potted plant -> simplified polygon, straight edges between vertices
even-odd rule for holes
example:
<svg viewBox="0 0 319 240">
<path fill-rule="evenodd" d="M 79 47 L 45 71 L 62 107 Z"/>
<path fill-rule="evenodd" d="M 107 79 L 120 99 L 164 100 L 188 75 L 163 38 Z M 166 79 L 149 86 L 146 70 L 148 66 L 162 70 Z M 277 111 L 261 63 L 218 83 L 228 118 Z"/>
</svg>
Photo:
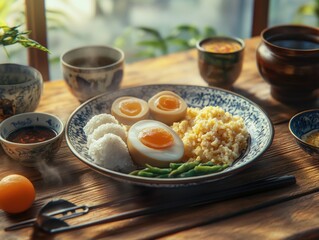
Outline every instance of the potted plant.
<svg viewBox="0 0 319 240">
<path fill-rule="evenodd" d="M 30 47 L 38 49 L 46 52 L 50 52 L 49 51 L 48 49 L 37 42 L 31 39 L 26 36 L 31 32 L 29 31 L 25 31 L 21 32 L 18 30 L 19 26 L 10 27 L 8 26 L 0 26 L 0 45 L 2 45 L 3 46 L 6 53 L 8 56 L 5 46 L 16 44 L 19 44 L 26 48 Z"/>
<path fill-rule="evenodd" d="M 19 113 L 34 111 L 39 103 L 43 87 L 43 81 L 41 73 L 33 67 L 19 64 L 3 63 L 0 66 L 0 122 L 6 118 Z M 16 44 L 19 44 L 27 48 L 32 47 L 44 51 L 49 52 L 49 50 L 37 42 L 27 37 L 29 31 L 20 32 L 18 29 L 19 26 L 12 27 L 4 26 L 0 26 L 0 45 L 2 45 L 6 54 L 9 56 L 5 46 Z"/>
</svg>

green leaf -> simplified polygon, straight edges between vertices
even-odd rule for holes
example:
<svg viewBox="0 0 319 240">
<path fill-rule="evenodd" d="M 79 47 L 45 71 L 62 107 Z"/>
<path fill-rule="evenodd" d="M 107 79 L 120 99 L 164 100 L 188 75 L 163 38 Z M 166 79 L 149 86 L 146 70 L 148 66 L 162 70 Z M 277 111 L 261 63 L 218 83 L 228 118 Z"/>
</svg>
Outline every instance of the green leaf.
<svg viewBox="0 0 319 240">
<path fill-rule="evenodd" d="M 310 16 L 315 15 L 316 10 L 316 6 L 314 5 L 310 5 L 310 4 L 308 5 L 304 5 L 299 7 L 297 13 L 298 11 L 298 14 L 306 15 Z"/>
<path fill-rule="evenodd" d="M 200 35 L 200 32 L 197 27 L 190 25 L 180 25 L 176 27 L 176 30 L 180 32 L 185 32 L 190 33 L 194 35 Z"/>
<path fill-rule="evenodd" d="M 51 63 L 59 63 L 60 61 L 60 56 L 54 56 L 56 57 L 51 57 L 50 60 Z"/>
<path fill-rule="evenodd" d="M 31 39 L 21 36 L 20 35 L 17 39 L 17 42 L 21 44 L 23 46 L 27 48 L 35 48 L 41 50 L 45 52 L 50 52 L 49 50 L 37 42 Z"/>
<path fill-rule="evenodd" d="M 10 57 L 8 52 L 6 48 L 3 46 L 4 52 L 5 52 L 7 57 L 9 58 Z"/>
<path fill-rule="evenodd" d="M 145 40 L 146 41 L 141 41 L 137 42 L 137 45 L 141 46 L 145 46 L 158 47 L 162 47 L 163 43 L 161 41 Z"/>
<path fill-rule="evenodd" d="M 200 33 L 199 29 L 194 26 L 190 25 L 180 25 L 176 27 L 172 30 L 171 36 L 177 38 L 181 38 L 187 40 L 190 38 L 200 38 Z"/>
<path fill-rule="evenodd" d="M 181 47 L 185 49 L 188 49 L 190 47 L 187 40 L 175 38 L 167 38 L 167 41 L 171 44 Z"/>
<path fill-rule="evenodd" d="M 135 27 L 140 30 L 141 30 L 146 33 L 152 36 L 157 39 L 162 39 L 162 37 L 160 33 L 155 29 L 150 28 L 146 27 Z"/>
<path fill-rule="evenodd" d="M 146 41 L 141 41 L 137 42 L 137 45 L 147 47 L 151 47 L 159 49 L 163 54 L 166 54 L 167 52 L 167 48 L 165 42 L 166 41 L 160 41 L 144 40 Z"/>
<path fill-rule="evenodd" d="M 48 49 L 37 42 L 22 35 L 28 35 L 29 31 L 20 32 L 17 30 L 19 26 L 10 27 L 6 26 L 0 26 L 1 33 L 0 38 L 0 45 L 6 46 L 8 45 L 12 45 L 18 43 L 25 47 L 29 47 L 38 49 L 46 52 L 50 52 L 49 51 Z"/>
<path fill-rule="evenodd" d="M 204 31 L 203 35 L 203 39 L 204 38 L 212 36 L 215 36 L 217 34 L 215 29 L 211 27 L 205 27 L 203 33 Z"/>
<path fill-rule="evenodd" d="M 195 38 L 190 38 L 192 39 L 189 39 L 188 44 L 190 48 L 195 47 L 197 42 L 200 40 Z"/>
<path fill-rule="evenodd" d="M 137 57 L 149 58 L 156 57 L 156 55 L 154 51 L 144 50 L 145 51 L 140 51 L 134 55 Z"/>
<path fill-rule="evenodd" d="M 117 46 L 121 45 L 123 48 L 127 47 L 131 50 L 133 46 L 129 45 L 131 44 L 138 45 L 137 51 L 139 56 L 148 57 L 152 57 L 182 50 L 186 50 L 195 46 L 198 40 L 205 37 L 217 35 L 215 29 L 209 26 L 205 27 L 202 32 L 201 30 L 195 26 L 188 24 L 184 24 L 174 27 L 168 35 L 164 36 L 157 30 L 149 27 L 141 26 L 133 27 L 131 32 L 124 31 L 120 37 L 115 40 Z"/>
</svg>

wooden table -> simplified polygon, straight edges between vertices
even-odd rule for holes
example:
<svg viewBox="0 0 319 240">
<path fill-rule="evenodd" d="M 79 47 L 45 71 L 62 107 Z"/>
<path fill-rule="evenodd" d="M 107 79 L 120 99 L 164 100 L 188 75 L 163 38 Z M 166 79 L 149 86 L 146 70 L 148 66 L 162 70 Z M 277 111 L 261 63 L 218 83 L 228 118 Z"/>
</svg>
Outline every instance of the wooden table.
<svg viewBox="0 0 319 240">
<path fill-rule="evenodd" d="M 105 239 L 151 239 L 155 238 L 170 239 L 306 239 L 311 236 L 319 240 L 319 190 L 318 186 L 319 174 L 319 162 L 306 154 L 298 147 L 288 130 L 288 122 L 291 116 L 300 111 L 315 106 L 288 106 L 276 101 L 270 96 L 268 84 L 263 81 L 258 72 L 255 61 L 255 52 L 260 38 L 246 40 L 245 60 L 242 73 L 235 85 L 234 91 L 245 96 L 260 105 L 268 114 L 274 124 L 275 134 L 273 144 L 253 166 L 232 177 L 216 182 L 197 187 L 174 189 L 153 189 L 135 186 L 118 182 L 101 175 L 88 168 L 73 155 L 64 141 L 52 164 L 40 169 L 26 168 L 11 160 L 1 150 L 0 161 L 0 178 L 15 173 L 25 175 L 34 183 L 37 193 L 36 200 L 31 209 L 20 215 L 12 216 L 0 211 L 0 239 Z M 231 187 L 268 176 L 278 176 L 287 174 L 296 176 L 297 184 L 288 187 L 243 197 L 192 208 L 136 218 L 54 235 L 48 235 L 31 228 L 8 232 L 3 231 L 6 226 L 35 216 L 41 206 L 53 198 L 62 198 L 78 204 L 93 205 L 115 201 L 121 204 L 106 206 L 93 211 L 81 218 L 77 218 L 76 222 L 101 218 L 116 213 L 178 198 L 188 197 L 205 191 Z M 135 63 L 126 66 L 124 79 L 122 87 L 127 87 L 144 84 L 167 83 L 207 85 L 199 76 L 196 60 L 196 50 L 179 53 Z M 71 95 L 62 80 L 45 83 L 43 96 L 37 111 L 53 113 L 66 122 L 72 111 L 81 104 Z"/>
</svg>

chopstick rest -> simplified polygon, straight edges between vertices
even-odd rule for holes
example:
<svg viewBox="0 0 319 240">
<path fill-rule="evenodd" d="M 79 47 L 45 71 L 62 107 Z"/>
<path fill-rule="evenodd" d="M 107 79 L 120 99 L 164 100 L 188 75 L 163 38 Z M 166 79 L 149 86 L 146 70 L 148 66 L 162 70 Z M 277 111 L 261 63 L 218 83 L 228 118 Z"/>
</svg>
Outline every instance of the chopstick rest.
<svg viewBox="0 0 319 240">
<path fill-rule="evenodd" d="M 289 186 L 296 183 L 296 178 L 290 174 L 278 177 L 273 177 L 259 180 L 224 191 L 210 193 L 205 195 L 187 199 L 183 199 L 183 201 L 175 201 L 159 205 L 132 210 L 117 214 L 104 218 L 75 225 L 69 225 L 65 220 L 83 215 L 89 211 L 90 207 L 85 205 L 79 206 L 62 199 L 60 200 L 52 201 L 42 207 L 39 212 L 36 218 L 18 223 L 5 228 L 5 231 L 11 231 L 31 226 L 35 226 L 48 233 L 59 233 L 91 226 L 99 224 L 113 222 L 141 216 L 164 212 L 164 211 L 181 209 L 222 201 L 233 198 L 241 197 Z M 91 206 L 91 208 L 95 208 L 95 206 Z M 63 217 L 57 217 L 61 215 Z"/>
</svg>

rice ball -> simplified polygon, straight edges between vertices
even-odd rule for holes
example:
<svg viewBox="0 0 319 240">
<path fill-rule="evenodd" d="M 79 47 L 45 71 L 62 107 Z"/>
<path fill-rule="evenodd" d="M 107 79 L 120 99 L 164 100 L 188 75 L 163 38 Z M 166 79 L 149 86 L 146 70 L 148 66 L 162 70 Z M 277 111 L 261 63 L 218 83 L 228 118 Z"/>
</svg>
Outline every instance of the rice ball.
<svg viewBox="0 0 319 240">
<path fill-rule="evenodd" d="M 96 141 L 92 142 L 89 148 L 88 154 L 93 158 L 95 164 L 108 169 L 125 173 L 128 173 L 136 169 L 134 164 L 129 153 L 127 146 L 123 140 L 119 136 L 109 133 L 103 136 Z"/>
<path fill-rule="evenodd" d="M 125 142 L 126 142 L 127 134 L 126 129 L 122 126 L 120 124 L 112 123 L 108 123 L 98 126 L 89 136 L 88 134 L 87 146 L 90 147 L 90 146 L 92 143 L 92 142 L 96 141 L 103 136 L 108 133 L 111 133 L 118 136 Z"/>
<path fill-rule="evenodd" d="M 87 136 L 91 134 L 97 127 L 103 124 L 109 123 L 113 123 L 117 124 L 119 123 L 115 118 L 115 117 L 110 114 L 103 113 L 103 114 L 96 115 L 91 118 L 84 127 L 83 129 L 86 135 Z"/>
</svg>

